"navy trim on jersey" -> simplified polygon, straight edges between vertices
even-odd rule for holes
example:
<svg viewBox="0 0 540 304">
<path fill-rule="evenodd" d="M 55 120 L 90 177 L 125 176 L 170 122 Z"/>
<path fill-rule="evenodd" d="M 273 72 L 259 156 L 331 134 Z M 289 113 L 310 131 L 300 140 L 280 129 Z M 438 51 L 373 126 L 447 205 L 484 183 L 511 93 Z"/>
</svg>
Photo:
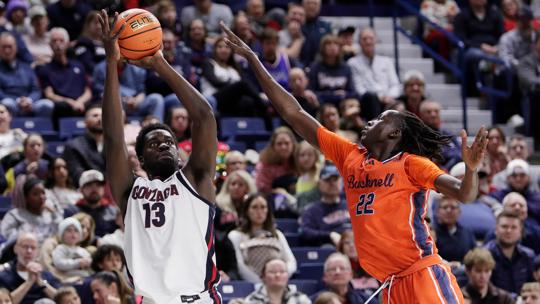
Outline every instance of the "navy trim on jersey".
<svg viewBox="0 0 540 304">
<path fill-rule="evenodd" d="M 204 198 L 197 193 L 192 187 L 186 179 L 184 179 L 183 174 L 180 170 L 176 174 L 176 175 L 178 179 L 184 186 L 186 188 L 197 198 L 202 201 L 208 205 L 213 208 L 215 208 L 215 204 Z"/>
<path fill-rule="evenodd" d="M 206 243 L 208 247 L 208 253 L 206 261 L 206 275 L 204 285 L 206 288 L 205 290 L 211 291 L 213 287 L 220 279 L 219 273 L 215 264 L 214 265 L 213 256 L 215 255 L 215 251 L 214 240 L 215 240 L 214 233 L 214 225 L 213 221 L 215 214 L 215 208 L 209 208 L 209 219 L 206 232 L 205 239 Z"/>
</svg>

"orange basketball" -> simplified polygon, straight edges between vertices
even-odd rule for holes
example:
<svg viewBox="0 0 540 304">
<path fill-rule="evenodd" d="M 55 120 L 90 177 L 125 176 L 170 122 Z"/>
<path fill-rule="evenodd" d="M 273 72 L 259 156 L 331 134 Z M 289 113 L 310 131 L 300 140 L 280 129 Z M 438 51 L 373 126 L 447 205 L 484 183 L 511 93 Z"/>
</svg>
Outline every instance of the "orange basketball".
<svg viewBox="0 0 540 304">
<path fill-rule="evenodd" d="M 160 49 L 162 41 L 162 30 L 158 19 L 151 13 L 142 9 L 135 8 L 127 10 L 119 14 L 117 22 L 112 32 L 118 31 L 123 24 L 127 25 L 118 38 L 118 40 L 120 51 L 123 57 L 132 60 L 137 60 L 146 56 L 150 56 Z"/>
</svg>

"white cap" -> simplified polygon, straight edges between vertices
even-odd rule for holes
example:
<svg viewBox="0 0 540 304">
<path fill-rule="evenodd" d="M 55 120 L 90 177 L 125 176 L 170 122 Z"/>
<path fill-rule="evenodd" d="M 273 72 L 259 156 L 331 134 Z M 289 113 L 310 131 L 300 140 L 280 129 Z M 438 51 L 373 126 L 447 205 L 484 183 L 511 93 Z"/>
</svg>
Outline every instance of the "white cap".
<svg viewBox="0 0 540 304">
<path fill-rule="evenodd" d="M 507 175 L 517 174 L 522 173 L 529 175 L 529 164 L 525 161 L 521 159 L 515 159 L 511 161 L 507 165 L 506 169 Z"/>
<path fill-rule="evenodd" d="M 457 177 L 461 177 L 465 175 L 466 167 L 464 162 L 460 162 L 456 164 L 450 169 L 450 175 L 457 178 Z"/>
<path fill-rule="evenodd" d="M 96 170 L 87 170 L 82 173 L 79 179 L 79 187 L 82 187 L 87 184 L 93 182 L 97 182 L 104 183 L 104 177 L 102 173 Z"/>
<path fill-rule="evenodd" d="M 80 222 L 76 219 L 72 217 L 67 217 L 69 218 L 66 218 L 59 223 L 58 232 L 59 237 L 62 238 L 63 235 L 65 230 L 66 229 L 70 226 L 74 226 L 80 234 L 81 232 L 82 234 L 82 228 Z"/>
</svg>

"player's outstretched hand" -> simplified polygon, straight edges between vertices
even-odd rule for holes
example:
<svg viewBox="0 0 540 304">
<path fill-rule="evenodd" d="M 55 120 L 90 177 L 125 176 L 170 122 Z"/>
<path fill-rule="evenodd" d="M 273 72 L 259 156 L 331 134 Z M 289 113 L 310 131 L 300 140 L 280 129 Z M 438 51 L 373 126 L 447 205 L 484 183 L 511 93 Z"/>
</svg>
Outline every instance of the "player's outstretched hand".
<svg viewBox="0 0 540 304">
<path fill-rule="evenodd" d="M 471 146 L 467 146 L 467 134 L 465 130 L 461 130 L 462 152 L 462 158 L 468 169 L 475 171 L 479 167 L 483 160 L 485 155 L 488 142 L 488 137 L 487 139 L 488 132 L 483 125 L 478 132 L 476 136 L 474 141 Z"/>
<path fill-rule="evenodd" d="M 113 31 L 114 26 L 118 19 L 118 13 L 115 13 L 114 20 L 112 25 L 109 24 L 109 18 L 107 13 L 105 10 L 101 10 L 98 16 L 98 19 L 101 25 L 102 33 L 102 39 L 104 46 L 106 54 L 107 60 L 120 61 L 121 57 L 120 51 L 117 40 L 119 35 L 125 28 L 125 23 L 115 34 Z"/>
<path fill-rule="evenodd" d="M 153 55 L 144 57 L 144 58 L 137 60 L 125 60 L 129 63 L 137 66 L 143 68 L 149 69 L 153 69 L 157 63 L 161 61 L 165 61 L 163 54 L 161 50 L 159 50 Z"/>
<path fill-rule="evenodd" d="M 225 42 L 238 54 L 244 57 L 246 57 L 253 53 L 249 46 L 245 43 L 235 34 L 225 25 L 223 21 L 220 22 L 220 27 L 221 27 L 226 36 Z"/>
</svg>

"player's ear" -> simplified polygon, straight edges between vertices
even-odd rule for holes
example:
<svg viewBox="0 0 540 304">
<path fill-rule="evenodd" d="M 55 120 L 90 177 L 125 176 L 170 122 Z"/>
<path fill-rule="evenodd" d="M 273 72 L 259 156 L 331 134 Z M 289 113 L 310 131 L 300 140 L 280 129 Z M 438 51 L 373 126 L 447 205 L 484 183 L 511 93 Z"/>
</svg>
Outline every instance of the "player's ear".
<svg viewBox="0 0 540 304">
<path fill-rule="evenodd" d="M 401 129 L 397 128 L 395 129 L 389 134 L 389 138 L 392 139 L 397 139 L 401 137 L 402 136 L 402 132 Z"/>
</svg>

